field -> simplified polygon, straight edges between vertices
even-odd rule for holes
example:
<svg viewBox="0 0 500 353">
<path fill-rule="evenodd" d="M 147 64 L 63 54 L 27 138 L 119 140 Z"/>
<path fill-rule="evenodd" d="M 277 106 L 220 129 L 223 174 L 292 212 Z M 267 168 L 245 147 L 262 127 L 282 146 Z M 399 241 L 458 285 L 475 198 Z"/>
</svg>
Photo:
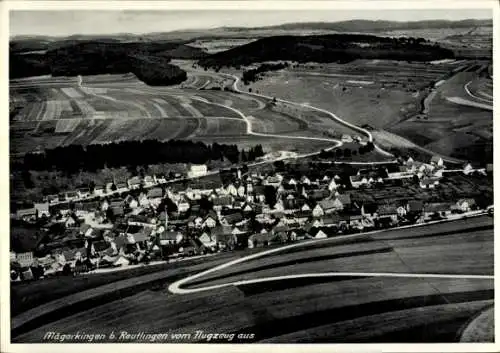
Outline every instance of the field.
<svg viewBox="0 0 500 353">
<path fill-rule="evenodd" d="M 70 311 L 47 316 L 38 325 L 18 331 L 13 338 L 15 342 L 39 342 L 46 332 L 74 333 L 80 330 L 108 333 L 111 327 L 116 331 L 159 333 L 163 332 L 192 334 L 190 338 L 184 337 L 183 342 L 207 342 L 193 337 L 196 329 L 208 333 L 254 334 L 253 339 L 235 338 L 233 342 L 311 342 L 350 343 L 373 342 L 457 342 L 465 324 L 493 302 L 493 258 L 493 220 L 487 216 L 472 219 L 403 230 L 394 230 L 368 235 L 358 235 L 301 243 L 269 253 L 263 248 L 214 256 L 205 264 L 186 264 L 184 275 L 223 264 L 219 269 L 192 279 L 180 287 L 188 292 L 179 294 L 171 284 L 179 279 L 180 264 L 171 269 L 89 290 L 84 290 L 53 303 L 48 303 L 14 318 L 16 326 L 51 306 L 75 304 Z M 98 295 L 100 290 L 100 298 L 85 304 L 77 304 L 76 297 Z M 120 295 L 104 295 L 105 291 L 123 287 Z M 136 291 L 125 291 L 125 281 L 140 288 Z M 155 280 L 148 289 L 139 284 L 143 282 Z M 49 293 L 42 285 L 33 292 Z M 23 293 L 30 297 L 29 287 Z M 180 342 L 171 337 L 170 342 Z"/>
<path fill-rule="evenodd" d="M 220 89 L 231 84 L 231 80 L 217 74 L 192 71 L 187 82 L 175 87 L 150 87 L 140 82 L 132 75 L 102 75 L 82 77 L 81 86 L 77 78 L 51 78 L 12 80 L 11 85 L 11 103 L 15 112 L 11 117 L 11 152 L 18 155 L 35 150 L 71 144 L 87 144 L 136 139 L 190 139 L 208 142 L 231 143 L 251 147 L 260 142 L 267 151 L 292 148 L 297 151 L 310 152 L 332 146 L 335 142 L 280 138 L 276 134 L 288 136 L 315 136 L 332 120 L 324 114 L 304 108 L 291 108 L 272 106 L 269 101 L 248 95 L 210 89 L 216 87 Z M 247 132 L 249 122 L 254 132 L 262 136 L 252 135 Z M 247 116 L 247 122 L 241 115 Z"/>
<path fill-rule="evenodd" d="M 314 64 L 294 65 L 289 69 L 266 73 L 263 79 L 249 85 L 252 90 L 263 94 L 310 104 L 329 110 L 343 119 L 359 126 L 366 126 L 373 129 L 375 141 L 387 148 L 417 148 L 430 154 L 435 153 L 464 160 L 483 160 L 477 155 L 488 155 L 484 148 L 491 145 L 492 137 L 492 98 L 493 84 L 488 72 L 492 65 L 486 61 L 444 60 L 431 63 L 415 63 L 374 60 L 358 60 L 348 64 Z"/>
</svg>

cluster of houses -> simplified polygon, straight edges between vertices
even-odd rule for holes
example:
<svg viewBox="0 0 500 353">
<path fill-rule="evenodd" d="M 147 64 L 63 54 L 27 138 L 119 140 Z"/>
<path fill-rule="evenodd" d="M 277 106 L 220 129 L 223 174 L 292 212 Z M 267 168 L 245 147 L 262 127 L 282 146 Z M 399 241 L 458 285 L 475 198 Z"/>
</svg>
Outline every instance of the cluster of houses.
<svg viewBox="0 0 500 353">
<path fill-rule="evenodd" d="M 452 214 L 468 212 L 477 208 L 476 201 L 470 197 L 449 202 L 425 202 L 416 198 L 397 203 L 359 203 L 351 197 L 373 183 L 384 183 L 395 179 L 418 177 L 420 181 L 439 179 L 445 170 L 442 160 L 438 158 L 427 164 L 416 162 L 410 159 L 383 172 L 371 170 L 367 172 L 361 171 L 349 177 L 351 186 L 346 187 L 345 182 L 339 175 L 325 176 L 311 180 L 306 173 L 299 178 L 274 172 L 269 174 L 247 173 L 244 177 L 239 171 L 233 181 L 217 187 L 198 187 L 192 182 L 188 188 L 175 184 L 164 186 L 156 177 L 130 178 L 125 193 L 96 198 L 91 201 L 50 205 L 49 201 L 33 205 L 34 212 L 18 212 L 17 216 L 24 222 L 43 219 L 42 234 L 30 248 L 13 249 L 10 260 L 20 268 L 13 276 L 16 280 L 34 277 L 30 266 L 36 266 L 45 275 L 127 265 L 172 257 L 199 255 L 248 247 L 252 248 L 313 238 L 322 238 L 354 232 L 446 218 Z M 468 164 L 461 172 L 468 174 L 474 170 Z"/>
</svg>

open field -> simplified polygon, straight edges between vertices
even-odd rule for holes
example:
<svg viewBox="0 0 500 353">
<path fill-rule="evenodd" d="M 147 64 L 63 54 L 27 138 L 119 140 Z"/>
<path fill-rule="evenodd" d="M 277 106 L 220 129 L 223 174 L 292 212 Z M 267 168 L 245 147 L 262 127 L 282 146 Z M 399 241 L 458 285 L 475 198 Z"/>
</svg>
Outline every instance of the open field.
<svg viewBox="0 0 500 353">
<path fill-rule="evenodd" d="M 472 160 L 481 160 L 485 158 L 489 148 L 491 156 L 493 130 L 492 102 L 478 96 L 473 96 L 471 91 L 467 90 L 471 82 L 476 84 L 472 87 L 478 92 L 483 83 L 485 88 L 487 83 L 474 72 L 460 72 L 435 89 L 435 94 L 428 104 L 428 109 L 425 115 L 412 117 L 391 127 L 390 131 L 394 133 L 405 137 L 426 148 L 448 156 Z"/>
<path fill-rule="evenodd" d="M 257 133 L 292 136 L 318 136 L 318 132 L 333 121 L 325 114 L 304 108 L 296 109 L 271 106 L 268 100 L 231 92 L 202 89 L 206 84 L 197 87 L 195 82 L 203 82 L 207 76 L 229 85 L 232 81 L 212 73 L 197 72 L 190 75 L 191 86 L 166 88 L 146 86 L 132 75 L 102 75 L 83 77 L 80 83 L 66 78 L 34 80 L 30 88 L 28 79 L 11 83 L 11 101 L 16 105 L 15 114 L 11 115 L 11 151 L 17 154 L 45 148 L 52 148 L 60 145 L 101 143 L 134 139 L 194 139 L 206 142 L 236 143 L 251 147 L 260 142 L 266 150 L 289 148 L 306 152 L 311 152 L 334 145 L 326 141 L 305 141 L 269 136 L 252 136 L 248 134 L 248 125 L 240 114 L 245 114 L 252 125 L 252 130 Z M 338 138 L 341 131 L 339 124 Z"/>
<path fill-rule="evenodd" d="M 492 143 L 492 80 L 484 76 L 490 66 L 486 61 L 470 62 L 463 60 L 442 60 L 431 64 L 396 62 L 376 60 L 358 60 L 352 63 L 342 65 L 334 64 L 306 64 L 289 69 L 266 73 L 263 79 L 249 85 L 253 90 L 264 94 L 311 104 L 326 109 L 359 126 L 368 126 L 374 129 L 374 138 L 380 137 L 382 146 L 408 149 L 417 146 L 431 154 L 436 153 L 465 160 L 477 160 L 477 155 L 488 155 L 484 148 Z"/>
<path fill-rule="evenodd" d="M 207 260 L 207 265 L 180 264 L 148 276 L 156 276 L 151 287 L 128 292 L 123 288 L 123 296 L 109 295 L 88 303 L 75 305 L 69 314 L 62 312 L 51 318 L 47 316 L 43 326 L 35 326 L 13 337 L 15 342 L 39 342 L 47 331 L 57 331 L 67 334 L 82 330 L 109 333 L 112 326 L 115 331 L 173 332 L 194 334 L 195 329 L 207 332 L 247 333 L 256 335 L 250 342 L 457 342 L 461 328 L 474 316 L 493 302 L 493 280 L 489 277 L 493 272 L 493 221 L 488 216 L 466 220 L 432 225 L 411 229 L 387 231 L 370 235 L 355 235 L 345 239 L 335 238 L 306 243 L 271 253 L 258 249 L 237 253 L 216 255 Z M 191 289 L 218 285 L 218 288 L 183 294 L 173 294 L 166 288 L 183 273 L 186 275 L 240 258 L 240 262 L 195 279 L 180 288 Z M 338 276 L 279 278 L 262 282 L 264 277 L 327 272 L 340 272 Z M 140 284 L 141 276 L 114 283 L 114 288 L 122 288 L 124 281 L 133 281 L 136 285 Z M 77 296 L 87 296 L 91 293 L 82 287 Z M 258 258 L 245 260 L 242 256 L 260 254 Z M 183 342 L 204 342 L 191 336 Z M 230 283 L 243 279 L 248 282 L 234 285 Z M 92 290 L 95 296 L 101 287 Z M 65 305 L 62 298 L 59 305 Z M 393 276 L 383 276 L 388 272 Z"/>
</svg>

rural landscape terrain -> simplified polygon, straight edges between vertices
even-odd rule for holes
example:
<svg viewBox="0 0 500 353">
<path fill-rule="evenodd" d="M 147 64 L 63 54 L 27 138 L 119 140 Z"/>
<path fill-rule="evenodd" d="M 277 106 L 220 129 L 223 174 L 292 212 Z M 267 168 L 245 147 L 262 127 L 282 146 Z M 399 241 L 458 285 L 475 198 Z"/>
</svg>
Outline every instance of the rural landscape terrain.
<svg viewBox="0 0 500 353">
<path fill-rule="evenodd" d="M 493 24 L 491 20 L 431 21 L 403 22 L 356 20 L 340 22 L 285 23 L 266 27 L 227 27 L 146 34 L 74 35 L 66 37 L 27 35 L 10 37 L 9 109 L 11 248 L 11 336 L 14 343 L 97 342 L 188 343 L 396 343 L 494 342 L 493 165 Z"/>
</svg>

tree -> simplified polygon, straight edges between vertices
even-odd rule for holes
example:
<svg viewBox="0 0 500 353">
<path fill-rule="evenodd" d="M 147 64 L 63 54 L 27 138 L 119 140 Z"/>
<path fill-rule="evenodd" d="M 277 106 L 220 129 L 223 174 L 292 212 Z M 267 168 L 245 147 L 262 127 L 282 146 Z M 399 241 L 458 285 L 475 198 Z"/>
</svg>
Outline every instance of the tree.
<svg viewBox="0 0 500 353">
<path fill-rule="evenodd" d="M 271 185 L 266 185 L 264 189 L 264 193 L 265 199 L 266 204 L 273 208 L 276 203 L 276 189 Z"/>
</svg>

